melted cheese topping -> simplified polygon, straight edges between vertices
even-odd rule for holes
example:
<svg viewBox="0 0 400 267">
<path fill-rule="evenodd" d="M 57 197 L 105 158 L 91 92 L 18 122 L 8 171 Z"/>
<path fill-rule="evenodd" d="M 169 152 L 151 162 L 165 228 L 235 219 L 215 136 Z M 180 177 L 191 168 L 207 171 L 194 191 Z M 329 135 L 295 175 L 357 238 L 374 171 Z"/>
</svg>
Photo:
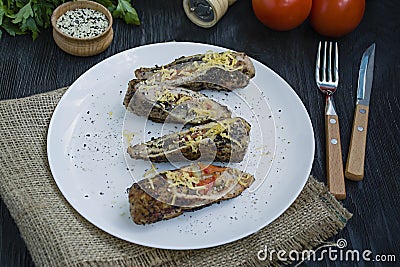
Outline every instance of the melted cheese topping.
<svg viewBox="0 0 400 267">
<path fill-rule="evenodd" d="M 187 95 L 176 93 L 174 93 L 169 90 L 165 88 L 163 91 L 157 91 L 156 94 L 157 101 L 161 102 L 174 103 L 175 101 L 175 105 L 179 105 L 187 101 L 192 99 L 192 97 Z"/>
<path fill-rule="evenodd" d="M 191 100 L 192 98 L 188 96 L 183 96 L 180 98 L 179 99 L 176 103 L 178 105 L 188 100 Z"/>
<path fill-rule="evenodd" d="M 143 174 L 143 177 L 148 177 L 148 176 L 156 174 L 158 172 L 157 169 L 154 164 L 151 164 L 151 168 Z"/>
<path fill-rule="evenodd" d="M 202 65 L 208 67 L 212 67 L 216 66 L 228 71 L 234 71 L 239 70 L 243 68 L 243 66 L 241 66 L 235 67 L 238 62 L 238 61 L 235 56 L 231 51 L 227 51 L 222 53 L 212 52 L 214 51 L 208 51 L 201 60 L 205 63 L 201 64 Z"/>
<path fill-rule="evenodd" d="M 123 133 L 123 135 L 126 140 L 126 142 L 130 144 L 132 142 L 134 135 L 134 133 L 132 133 L 126 130 L 124 130 Z"/>
<path fill-rule="evenodd" d="M 196 62 L 198 61 L 193 62 L 192 66 L 182 70 L 177 70 L 173 68 L 165 68 L 163 64 L 160 69 L 155 72 L 160 75 L 160 81 L 162 82 L 173 79 L 177 76 L 191 76 L 193 71 L 192 67 L 198 70 L 203 70 L 208 69 L 214 67 L 220 68 L 227 71 L 236 71 L 244 68 L 241 66 L 236 66 L 238 61 L 234 53 L 228 50 L 222 53 L 215 52 L 211 51 L 206 52 L 202 59 L 202 63 Z M 145 82 L 148 85 L 152 84 L 157 81 L 154 75 L 153 77 Z"/>
<path fill-rule="evenodd" d="M 192 176 L 190 172 L 179 170 L 181 171 L 169 171 L 165 172 L 165 175 L 168 180 L 172 186 L 181 186 L 197 190 L 207 188 L 204 186 L 195 186 L 200 182 L 200 178 L 194 175 L 193 174 Z"/>
<path fill-rule="evenodd" d="M 165 69 L 163 65 L 160 70 L 156 71 L 161 74 L 161 81 L 170 80 L 177 75 L 177 70 L 172 68 L 170 69 Z"/>
<path fill-rule="evenodd" d="M 204 135 L 206 137 L 213 137 L 221 133 L 227 129 L 222 125 L 223 124 L 218 123 L 217 124 L 208 130 Z"/>
<path fill-rule="evenodd" d="M 199 142 L 203 139 L 209 138 L 212 139 L 216 136 L 219 135 L 224 138 L 231 140 L 234 143 L 240 147 L 242 147 L 242 144 L 237 140 L 232 137 L 229 133 L 230 133 L 229 124 L 226 124 L 218 123 L 212 127 L 206 132 L 204 134 L 200 134 L 196 138 L 192 138 L 192 134 L 188 134 L 183 138 L 182 138 L 185 143 L 185 145 L 191 147 L 191 148 L 193 152 L 197 152 L 199 148 Z M 196 129 L 192 127 L 188 130 L 192 133 L 196 133 Z"/>
<path fill-rule="evenodd" d="M 188 112 L 192 112 L 191 111 L 198 115 L 204 115 L 209 116 L 211 115 L 211 111 L 209 110 L 193 107 L 189 109 Z"/>
<path fill-rule="evenodd" d="M 242 176 L 241 176 L 238 182 L 239 184 L 243 186 L 247 186 L 248 184 L 248 180 L 252 177 L 248 175 L 244 175 Z"/>
<path fill-rule="evenodd" d="M 190 134 L 186 136 L 185 144 L 188 146 L 190 146 L 192 151 L 196 153 L 199 149 L 198 143 L 203 139 L 203 136 L 200 135 L 193 139 Z"/>
<path fill-rule="evenodd" d="M 178 95 L 173 93 L 169 90 L 168 89 L 164 89 L 164 90 L 160 92 L 161 91 L 156 92 L 156 96 L 158 101 L 163 102 L 173 102 L 180 97 Z"/>
</svg>

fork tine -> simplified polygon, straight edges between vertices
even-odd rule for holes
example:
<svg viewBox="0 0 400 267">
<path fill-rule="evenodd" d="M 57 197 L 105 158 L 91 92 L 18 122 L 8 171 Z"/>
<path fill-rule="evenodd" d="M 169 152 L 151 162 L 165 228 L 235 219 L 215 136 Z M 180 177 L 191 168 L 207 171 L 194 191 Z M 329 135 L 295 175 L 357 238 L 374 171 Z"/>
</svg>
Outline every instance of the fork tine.
<svg viewBox="0 0 400 267">
<path fill-rule="evenodd" d="M 328 62 L 327 66 L 327 70 L 328 82 L 332 82 L 332 65 L 331 61 L 332 53 L 332 42 L 329 42 L 329 47 L 327 60 Z"/>
<path fill-rule="evenodd" d="M 316 62 L 315 77 L 317 82 L 321 81 L 320 80 L 320 62 L 321 46 L 321 41 L 320 41 L 318 46 Z"/>
<path fill-rule="evenodd" d="M 338 67 L 339 65 L 338 45 L 336 41 L 335 44 L 335 53 L 334 70 L 334 80 L 337 85 L 339 81 Z"/>
<path fill-rule="evenodd" d="M 322 73 L 322 81 L 326 81 L 326 62 L 327 54 L 326 56 L 327 48 L 327 42 L 324 42 L 324 54 L 323 58 Z"/>
</svg>

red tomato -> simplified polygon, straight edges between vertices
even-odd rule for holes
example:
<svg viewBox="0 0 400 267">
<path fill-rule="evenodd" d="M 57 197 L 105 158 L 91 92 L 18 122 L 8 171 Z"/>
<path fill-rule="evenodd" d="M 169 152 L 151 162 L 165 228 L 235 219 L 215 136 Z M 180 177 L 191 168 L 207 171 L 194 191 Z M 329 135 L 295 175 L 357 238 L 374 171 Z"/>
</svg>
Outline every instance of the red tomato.
<svg viewBox="0 0 400 267">
<path fill-rule="evenodd" d="M 252 6 L 255 14 L 258 19 L 265 25 L 270 28 L 274 30 L 284 31 L 293 29 L 303 23 L 307 18 L 310 12 L 312 4 L 312 0 L 252 0 Z"/>
<path fill-rule="evenodd" d="M 225 171 L 226 169 L 226 167 L 221 167 L 213 165 L 209 165 L 207 166 L 201 163 L 198 163 L 198 164 L 202 171 L 206 174 L 211 174 L 216 172 L 220 172 L 221 173 Z"/>
<path fill-rule="evenodd" d="M 310 16 L 310 21 L 311 25 L 319 34 L 331 37 L 339 37 L 349 33 L 357 27 L 361 21 L 365 10 L 365 0 L 313 0 Z"/>
<path fill-rule="evenodd" d="M 200 186 L 207 185 L 214 182 L 215 181 L 217 177 L 214 174 L 212 177 L 201 180 L 200 180 L 198 184 L 196 184 L 196 186 Z"/>
</svg>

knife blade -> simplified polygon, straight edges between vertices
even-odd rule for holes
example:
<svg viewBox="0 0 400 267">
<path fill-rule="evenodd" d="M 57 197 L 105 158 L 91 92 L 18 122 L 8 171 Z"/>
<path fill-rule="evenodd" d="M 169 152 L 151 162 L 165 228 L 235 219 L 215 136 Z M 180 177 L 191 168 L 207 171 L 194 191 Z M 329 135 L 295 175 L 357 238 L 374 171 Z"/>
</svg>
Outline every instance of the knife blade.
<svg viewBox="0 0 400 267">
<path fill-rule="evenodd" d="M 364 177 L 364 173 L 365 153 L 368 121 L 370 98 L 373 80 L 375 53 L 375 42 L 369 47 L 367 48 L 363 54 L 360 65 L 358 82 L 356 106 L 354 114 L 353 124 L 351 138 L 345 172 L 345 177 L 354 181 L 361 181 Z"/>
</svg>

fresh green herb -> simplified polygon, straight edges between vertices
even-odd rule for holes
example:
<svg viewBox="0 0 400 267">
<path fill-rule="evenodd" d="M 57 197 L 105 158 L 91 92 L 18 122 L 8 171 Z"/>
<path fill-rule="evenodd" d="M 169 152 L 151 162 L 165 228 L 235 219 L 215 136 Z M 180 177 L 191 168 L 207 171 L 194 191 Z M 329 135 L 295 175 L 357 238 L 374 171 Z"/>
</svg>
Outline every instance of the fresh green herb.
<svg viewBox="0 0 400 267">
<path fill-rule="evenodd" d="M 139 20 L 138 15 L 136 11 L 131 5 L 129 1 L 125 0 L 118 0 L 118 4 L 115 10 L 112 11 L 113 17 L 124 19 L 124 21 L 128 24 L 132 24 L 137 25 L 140 23 Z"/>
<path fill-rule="evenodd" d="M 31 34 L 34 41 L 38 36 L 41 28 L 48 28 L 51 24 L 50 20 L 54 9 L 66 1 L 64 0 L 0 0 L 0 40 L 3 34 L 3 30 L 12 36 L 24 34 Z M 140 21 L 137 13 L 131 4 L 130 0 L 93 0 L 108 8 L 114 18 L 119 18 L 124 20 L 127 24 L 140 25 Z"/>
</svg>

